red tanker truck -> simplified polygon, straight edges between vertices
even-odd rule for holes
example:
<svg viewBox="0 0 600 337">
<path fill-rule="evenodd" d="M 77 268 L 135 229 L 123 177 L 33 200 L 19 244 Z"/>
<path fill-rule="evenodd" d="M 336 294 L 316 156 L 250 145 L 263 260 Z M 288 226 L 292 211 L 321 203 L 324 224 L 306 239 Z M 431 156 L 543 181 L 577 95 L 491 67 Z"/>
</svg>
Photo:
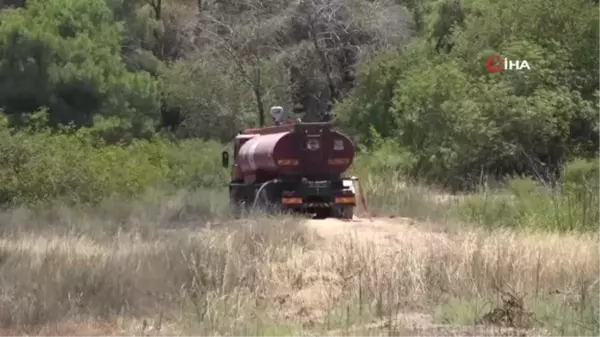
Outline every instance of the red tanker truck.
<svg viewBox="0 0 600 337">
<path fill-rule="evenodd" d="M 333 217 L 351 219 L 356 205 L 353 181 L 342 176 L 354 161 L 355 147 L 348 137 L 332 129 L 332 123 L 305 123 L 299 122 L 245 130 L 235 137 L 233 149 L 233 164 L 231 168 L 231 180 L 229 184 L 230 203 L 235 211 L 257 207 L 280 211 L 292 211 L 313 214 L 319 218 Z M 229 152 L 225 150 L 222 154 L 222 166 L 229 169 Z"/>
</svg>

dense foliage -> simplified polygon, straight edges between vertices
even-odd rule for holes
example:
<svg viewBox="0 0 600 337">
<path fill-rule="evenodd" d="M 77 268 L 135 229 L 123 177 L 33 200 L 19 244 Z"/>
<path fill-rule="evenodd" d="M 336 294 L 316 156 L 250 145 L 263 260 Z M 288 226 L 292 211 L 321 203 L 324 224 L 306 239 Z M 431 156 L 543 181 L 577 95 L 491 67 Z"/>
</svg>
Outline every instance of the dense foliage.
<svg viewBox="0 0 600 337">
<path fill-rule="evenodd" d="M 385 52 L 365 66 L 359 76 L 357 88 L 353 96 L 337 107 L 342 119 L 364 143 L 372 145 L 374 140 L 381 137 L 392 140 L 410 154 L 413 159 L 405 168 L 413 176 L 457 186 L 471 183 L 483 174 L 506 175 L 526 173 L 545 178 L 565 162 L 577 156 L 596 156 L 598 149 L 598 7 L 584 0 L 576 1 L 489 1 L 460 1 L 454 8 L 448 8 L 444 2 L 429 12 L 427 21 L 432 24 L 423 30 L 423 37 L 404 50 Z M 532 70 L 488 73 L 482 65 L 487 55 L 500 55 L 511 60 L 527 60 Z"/>
<path fill-rule="evenodd" d="M 91 125 L 95 119 L 115 116 L 137 134 L 147 130 L 147 124 L 156 121 L 158 96 L 157 83 L 148 73 L 129 73 L 121 60 L 120 48 L 122 31 L 122 25 L 114 20 L 114 16 L 103 0 L 78 1 L 68 0 L 52 1 L 28 1 L 26 8 L 3 10 L 0 29 L 0 105 L 8 115 L 18 121 L 22 115 L 42 107 L 48 108 L 51 124 Z"/>
<path fill-rule="evenodd" d="M 0 198 L 6 203 L 46 200 L 61 197 L 79 201 L 96 201 L 113 194 L 139 194 L 149 187 L 168 185 L 178 187 L 215 186 L 226 181 L 227 172 L 218 168 L 219 150 L 241 128 L 259 123 L 270 106 L 281 105 L 289 112 L 303 113 L 305 120 L 316 120 L 328 113 L 356 140 L 368 160 L 359 160 L 357 170 L 389 176 L 390 172 L 455 188 L 473 187 L 488 177 L 500 178 L 523 174 L 553 183 L 568 162 L 593 178 L 598 156 L 599 40 L 597 2 L 584 0 L 531 1 L 501 0 L 412 1 L 392 0 L 213 1 L 109 0 L 0 1 L 0 107 L 4 115 L 1 128 Z M 529 62 L 531 70 L 488 73 L 483 65 L 489 54 Z"/>
<path fill-rule="evenodd" d="M 7 119 L 3 118 L 0 128 L 0 190 L 1 202 L 11 204 L 27 202 L 40 202 L 59 199 L 78 203 L 97 202 L 112 196 L 134 196 L 142 194 L 149 188 L 181 188 L 216 187 L 223 184 L 224 178 L 218 162 L 209 158 L 218 158 L 222 146 L 214 141 L 186 140 L 176 143 L 160 138 L 136 140 L 125 146 L 113 145 L 106 145 L 101 137 L 102 131 L 95 128 L 85 128 L 77 130 L 63 127 L 58 135 L 43 124 L 48 118 L 43 111 L 30 117 L 27 122 L 28 127 L 16 132 L 9 129 Z"/>
</svg>

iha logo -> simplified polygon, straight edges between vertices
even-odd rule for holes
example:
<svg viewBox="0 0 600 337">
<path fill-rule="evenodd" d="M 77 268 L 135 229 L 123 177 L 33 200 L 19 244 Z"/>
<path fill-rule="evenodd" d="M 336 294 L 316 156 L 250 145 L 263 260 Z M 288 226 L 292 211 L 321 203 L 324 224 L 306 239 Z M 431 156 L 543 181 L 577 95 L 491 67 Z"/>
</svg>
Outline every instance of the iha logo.
<svg viewBox="0 0 600 337">
<path fill-rule="evenodd" d="M 504 70 L 517 70 L 519 71 L 524 69 L 531 70 L 529 63 L 525 60 L 511 60 L 507 58 L 503 58 L 497 55 L 492 55 L 487 57 L 485 61 L 485 67 L 489 73 L 497 73 Z"/>
</svg>

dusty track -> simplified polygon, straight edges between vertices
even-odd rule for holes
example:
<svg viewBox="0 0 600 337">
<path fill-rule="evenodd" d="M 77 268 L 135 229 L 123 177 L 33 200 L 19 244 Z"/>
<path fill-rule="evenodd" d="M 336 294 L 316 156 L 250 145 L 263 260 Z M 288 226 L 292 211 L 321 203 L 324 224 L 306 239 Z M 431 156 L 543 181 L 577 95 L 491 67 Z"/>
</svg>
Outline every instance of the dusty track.
<svg viewBox="0 0 600 337">
<path fill-rule="evenodd" d="M 338 269 L 357 255 L 364 259 L 378 263 L 380 268 L 384 270 L 387 257 L 397 254 L 409 254 L 416 258 L 435 252 L 440 248 L 452 246 L 453 234 L 446 229 L 423 223 L 419 223 L 407 218 L 376 218 L 370 219 L 356 218 L 351 221 L 344 221 L 336 219 L 308 220 L 304 223 L 315 235 L 313 249 L 296 253 L 284 268 L 293 270 L 292 278 L 282 283 L 277 299 L 281 305 L 278 312 L 287 320 L 291 319 L 300 322 L 309 331 L 313 331 L 313 327 L 327 326 L 326 331 L 317 331 L 331 335 L 378 335 L 382 334 L 403 335 L 512 335 L 522 333 L 513 329 L 503 329 L 478 326 L 453 326 L 435 323 L 433 317 L 413 307 L 409 304 L 390 317 L 383 319 L 372 318 L 361 323 L 348 322 L 331 326 L 326 313 L 331 311 L 332 305 L 339 304 L 348 294 L 349 283 Z M 541 331 L 535 331 L 535 335 L 546 334 Z"/>
<path fill-rule="evenodd" d="M 331 218 L 320 220 L 308 220 L 305 225 L 314 231 L 321 237 L 327 240 L 338 240 L 342 238 L 354 237 L 363 243 L 374 243 L 380 245 L 395 245 L 399 244 L 394 237 L 401 235 L 412 227 L 415 223 L 412 219 L 404 218 L 396 218 L 392 219 L 382 218 L 373 218 L 371 219 L 355 217 L 352 221 L 347 221 Z"/>
<path fill-rule="evenodd" d="M 545 238 L 528 235 L 502 234 L 489 235 L 474 229 L 429 224 L 405 218 L 358 218 L 351 221 L 343 221 L 334 219 L 301 221 L 311 234 L 305 238 L 305 231 L 299 231 L 302 244 L 287 244 L 276 248 L 285 250 L 280 259 L 270 259 L 268 264 L 261 264 L 258 277 L 263 280 L 258 293 L 266 304 L 270 321 L 286 325 L 293 321 L 295 336 L 398 336 L 451 336 L 462 337 L 473 336 L 532 337 L 549 336 L 545 333 L 473 326 L 455 326 L 439 324 L 427 313 L 431 308 L 423 305 L 423 299 L 434 290 L 457 297 L 461 289 L 467 287 L 483 273 L 471 275 L 474 257 L 484 262 L 475 265 L 479 271 L 487 269 L 480 266 L 496 265 L 497 245 L 510 248 L 509 252 L 520 254 L 510 262 L 510 269 L 518 282 L 528 282 L 525 274 L 538 261 L 547 268 L 545 279 L 551 281 L 558 275 L 566 274 L 558 267 L 581 262 L 582 268 L 568 267 L 564 270 L 591 270 L 588 266 L 596 264 L 596 241 L 577 238 Z M 36 337 L 156 336 L 161 337 L 183 336 L 177 323 L 165 323 L 161 331 L 142 334 L 145 329 L 137 319 L 130 322 L 116 324 L 84 323 L 59 323 L 44 328 Z M 384 293 L 395 306 L 390 316 L 374 314 L 374 296 L 356 303 L 358 284 L 372 294 Z M 42 245 L 21 240 L 18 247 L 5 243 L 5 248 L 28 247 L 37 253 L 43 252 Z M 89 252 L 91 246 L 78 239 L 68 244 L 74 251 Z M 267 230 L 283 228 L 279 219 L 254 221 L 257 225 L 267 224 Z M 0 336 L 25 336 L 15 331 L 0 330 Z M 347 307 L 356 312 L 358 307 L 365 308 L 362 316 L 346 313 Z M 255 220 L 246 219 L 230 226 L 234 229 Z M 291 223 L 290 229 L 298 229 L 296 219 L 280 219 Z M 439 269 L 439 275 L 429 276 L 431 267 Z M 392 282 L 393 291 L 389 290 L 386 278 Z M 438 284 L 436 277 L 441 275 L 444 284 Z M 157 317 L 150 317 L 151 325 L 156 323 Z M 357 275 L 357 271 L 362 271 L 362 282 Z M 277 254 L 267 248 L 265 254 Z M 192 230 L 187 234 L 195 236 L 196 231 Z M 201 235 L 211 235 L 211 229 Z M 266 334 L 279 337 L 286 334 Z M 64 241 L 54 241 L 63 245 Z M 590 254 L 589 260 L 583 259 Z"/>
</svg>

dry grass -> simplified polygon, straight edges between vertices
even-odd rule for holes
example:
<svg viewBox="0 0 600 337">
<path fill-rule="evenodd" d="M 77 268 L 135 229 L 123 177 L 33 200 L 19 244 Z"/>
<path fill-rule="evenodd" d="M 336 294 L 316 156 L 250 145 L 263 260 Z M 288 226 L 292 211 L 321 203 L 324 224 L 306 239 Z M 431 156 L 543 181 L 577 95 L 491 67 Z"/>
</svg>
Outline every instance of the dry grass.
<svg viewBox="0 0 600 337">
<path fill-rule="evenodd" d="M 437 311 L 441 323 L 457 323 L 474 325 L 476 320 L 497 306 L 502 306 L 502 291 L 524 296 L 524 307 L 534 310 L 536 321 L 530 333 L 580 334 L 595 335 L 598 330 L 598 311 L 599 247 L 596 235 L 537 234 L 509 231 L 464 230 L 458 233 L 435 232 L 409 223 L 389 223 L 379 220 L 373 223 L 327 225 L 317 230 L 330 241 L 328 248 L 312 256 L 302 253 L 287 269 L 296 271 L 286 284 L 304 284 L 292 294 L 291 301 L 300 292 L 313 288 L 313 297 L 321 300 L 317 303 L 294 303 L 300 312 L 310 312 L 303 321 L 309 325 L 320 324 L 328 330 L 334 327 L 347 328 L 350 321 L 357 327 L 382 319 L 387 329 L 410 329 L 412 334 L 466 333 L 461 328 L 436 324 L 422 316 L 414 316 L 415 312 Z M 344 236 L 350 226 L 355 235 Z M 498 330 L 491 329 L 490 333 L 497 334 Z M 472 307 L 481 304 L 480 308 Z"/>
<path fill-rule="evenodd" d="M 373 222 L 309 221 L 308 226 L 300 226 L 301 219 L 259 216 L 241 221 L 228 219 L 220 206 L 222 195 L 199 193 L 165 198 L 160 196 L 136 203 L 112 203 L 90 210 L 57 207 L 41 213 L 19 208 L 0 214 L 0 334 L 89 335 L 159 334 L 164 335 L 288 335 L 310 333 L 341 335 L 358 334 L 428 335 L 435 334 L 496 334 L 503 333 L 593 335 L 598 333 L 598 309 L 599 247 L 596 234 L 546 234 L 509 230 L 489 231 L 467 227 L 448 231 L 444 225 L 434 225 L 402 219 L 385 220 L 377 219 Z M 501 290 L 523 296 L 523 308 L 534 313 L 533 326 L 524 332 L 506 327 L 478 327 L 475 322 L 496 307 L 502 307 Z"/>
<path fill-rule="evenodd" d="M 167 225 L 175 214 L 192 204 L 191 200 L 182 201 L 165 204 L 174 211 L 162 210 L 163 216 L 150 220 L 145 213 L 157 213 L 156 209 L 133 204 L 129 216 L 91 216 L 67 209 L 37 214 L 22 209 L 4 214 L 0 244 L 0 325 L 8 333 L 72 334 L 79 328 L 79 334 L 107 334 L 107 329 L 115 334 L 139 334 L 144 329 L 160 329 L 162 334 L 216 334 L 247 333 L 263 320 L 261 311 L 268 294 L 263 270 L 265 265 L 285 259 L 289 249 L 304 243 L 303 233 L 294 219 L 279 219 L 259 218 L 242 221 L 207 222 L 202 220 L 207 214 L 199 214 L 195 220 L 188 211 L 188 220 L 177 222 L 177 231 Z"/>
</svg>

